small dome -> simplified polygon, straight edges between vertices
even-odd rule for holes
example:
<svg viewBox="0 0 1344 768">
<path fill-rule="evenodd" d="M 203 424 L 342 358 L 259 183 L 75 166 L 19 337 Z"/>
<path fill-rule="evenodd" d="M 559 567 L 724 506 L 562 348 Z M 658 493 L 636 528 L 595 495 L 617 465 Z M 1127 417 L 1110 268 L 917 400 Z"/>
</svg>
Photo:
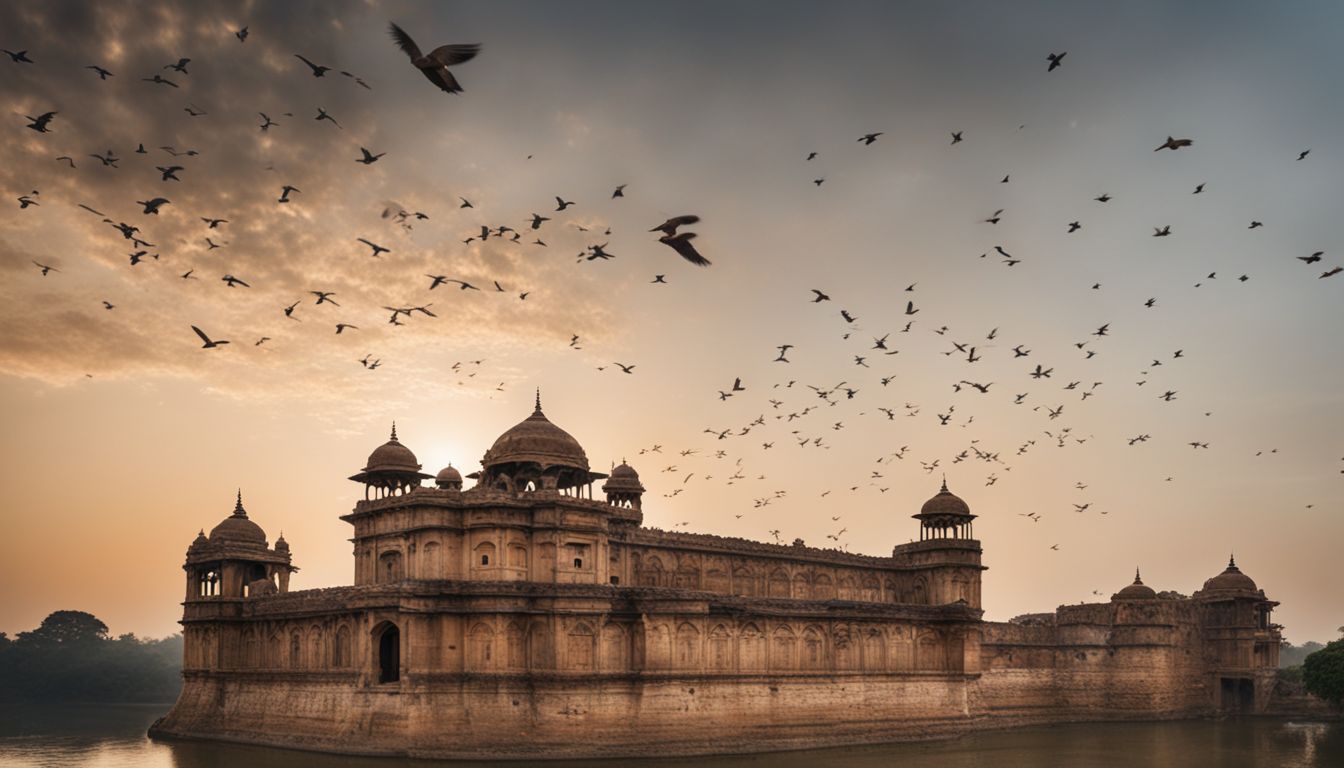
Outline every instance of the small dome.
<svg viewBox="0 0 1344 768">
<path fill-rule="evenodd" d="M 282 533 L 277 540 L 274 547 L 277 552 L 285 552 L 289 551 L 289 545 Z"/>
<path fill-rule="evenodd" d="M 486 468 L 497 465 L 515 463 L 534 463 L 546 467 L 555 466 L 573 468 L 587 471 L 589 466 L 585 451 L 574 437 L 548 420 L 542 412 L 538 396 L 534 412 L 529 417 L 503 433 L 486 453 L 482 461 Z"/>
<path fill-rule="evenodd" d="M 924 503 L 921 509 L 920 515 L 971 515 L 969 507 L 963 500 L 949 491 L 944 480 L 939 493 Z"/>
<path fill-rule="evenodd" d="M 1231 557 L 1227 568 L 1220 574 L 1204 582 L 1203 591 L 1247 591 L 1254 592 L 1258 589 L 1255 583 L 1251 578 L 1240 571 Z"/>
<path fill-rule="evenodd" d="M 1157 594 L 1153 589 L 1143 584 L 1140 577 L 1138 569 L 1137 568 L 1134 583 L 1123 588 L 1113 596 L 1112 600 L 1136 600 L 1141 599 L 1146 600 L 1157 599 Z"/>
<path fill-rule="evenodd" d="M 208 545 L 209 541 L 202 528 L 198 533 L 198 536 L 193 541 L 189 547 L 189 549 L 194 550 Z"/>
<path fill-rule="evenodd" d="M 378 447 L 369 456 L 363 472 L 395 471 L 400 472 L 418 472 L 421 467 L 413 452 L 398 441 L 394 422 L 389 441 Z"/>
<path fill-rule="evenodd" d="M 645 490 L 635 469 L 629 465 L 624 461 L 612 469 L 608 478 L 602 487 L 605 492 L 621 491 L 641 493 Z"/>
<path fill-rule="evenodd" d="M 438 488 L 443 489 L 460 489 L 463 482 L 463 478 L 459 471 L 449 464 L 436 475 L 435 482 Z"/>
<path fill-rule="evenodd" d="M 209 542 L 215 543 L 259 544 L 262 548 L 266 547 L 266 536 L 262 528 L 248 518 L 246 512 L 241 503 L 241 495 L 239 491 L 234 513 L 214 527 L 209 535 Z"/>
</svg>

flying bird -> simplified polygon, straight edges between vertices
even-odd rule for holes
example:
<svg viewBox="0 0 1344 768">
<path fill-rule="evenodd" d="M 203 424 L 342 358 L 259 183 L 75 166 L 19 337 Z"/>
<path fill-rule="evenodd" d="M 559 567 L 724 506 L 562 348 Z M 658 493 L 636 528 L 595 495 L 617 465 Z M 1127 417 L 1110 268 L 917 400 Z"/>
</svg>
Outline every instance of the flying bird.
<svg viewBox="0 0 1344 768">
<path fill-rule="evenodd" d="M 375 154 L 370 153 L 366 148 L 360 147 L 363 158 L 357 158 L 355 161 L 366 165 L 370 165 L 386 154 L 386 152 Z"/>
<path fill-rule="evenodd" d="M 196 326 L 192 325 L 191 328 L 200 338 L 204 343 L 202 349 L 209 349 L 217 348 L 225 344 L 231 343 L 227 340 L 213 340 L 208 337 L 206 333 Z"/>
<path fill-rule="evenodd" d="M 330 67 L 318 65 L 315 64 L 300 54 L 294 54 L 294 56 L 302 61 L 311 68 L 314 77 L 323 77 L 327 71 L 331 71 Z"/>
<path fill-rule="evenodd" d="M 50 132 L 47 127 L 55 115 L 59 113 L 55 111 L 51 111 L 42 114 L 36 117 L 24 115 L 31 122 L 27 127 L 35 131 L 42 133 Z"/>
<path fill-rule="evenodd" d="M 464 63 L 477 56 L 481 48 L 480 44 L 455 44 L 443 45 L 424 55 L 410 36 L 395 23 L 390 23 L 389 27 L 391 35 L 401 50 L 408 55 L 412 63 L 427 79 L 446 93 L 461 93 L 463 89 L 448 67 Z"/>
<path fill-rule="evenodd" d="M 50 272 L 61 272 L 61 270 L 55 267 L 34 261 L 31 262 L 41 270 L 41 275 L 45 277 Z"/>
<path fill-rule="evenodd" d="M 146 201 L 135 201 L 144 207 L 143 214 L 147 215 L 151 214 L 158 215 L 160 207 L 171 202 L 167 198 L 156 197 Z"/>
<path fill-rule="evenodd" d="M 1155 152 L 1164 149 L 1176 150 L 1180 148 L 1192 146 L 1194 140 L 1188 139 L 1176 139 L 1169 135 L 1164 143 L 1160 145 L 1154 150 Z"/>
<path fill-rule="evenodd" d="M 357 238 L 357 241 L 369 246 L 372 250 L 372 257 L 378 257 L 380 253 L 389 252 L 390 254 L 390 249 L 379 245 L 371 241 L 364 238 Z"/>
<path fill-rule="evenodd" d="M 282 203 L 286 203 L 290 202 L 289 196 L 291 192 L 297 192 L 301 193 L 302 191 L 295 187 L 288 185 L 284 185 L 282 188 L 282 194 L 277 202 Z"/>
<path fill-rule="evenodd" d="M 1061 66 L 1062 60 L 1067 54 L 1067 50 L 1058 54 L 1054 53 L 1048 54 L 1047 59 L 1049 64 L 1046 72 L 1050 72 Z"/>
<path fill-rule="evenodd" d="M 870 145 L 876 141 L 879 136 L 883 135 L 883 132 L 876 132 L 863 135 L 857 141 L 862 143 L 866 146 Z"/>
</svg>

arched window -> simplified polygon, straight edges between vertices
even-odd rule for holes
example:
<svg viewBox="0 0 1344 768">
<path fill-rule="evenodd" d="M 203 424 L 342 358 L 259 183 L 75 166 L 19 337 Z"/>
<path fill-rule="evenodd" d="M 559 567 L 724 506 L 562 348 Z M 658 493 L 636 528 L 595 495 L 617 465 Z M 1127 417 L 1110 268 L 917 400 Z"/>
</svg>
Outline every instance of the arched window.
<svg viewBox="0 0 1344 768">
<path fill-rule="evenodd" d="M 400 551 L 389 551 L 380 555 L 379 560 L 380 565 L 378 582 L 383 583 L 390 583 L 399 581 L 403 578 L 402 557 Z"/>
<path fill-rule="evenodd" d="M 347 668 L 350 664 L 351 659 L 350 650 L 350 631 L 348 626 L 342 625 L 336 632 L 333 650 L 333 667 L 340 669 Z"/>
<path fill-rule="evenodd" d="M 494 629 L 486 623 L 477 623 L 470 632 L 470 663 L 473 671 L 482 671 L 492 669 L 494 665 Z"/>
<path fill-rule="evenodd" d="M 494 561 L 495 550 L 495 546 L 493 542 L 485 541 L 478 544 L 474 550 L 480 567 L 490 567 Z"/>
<path fill-rule="evenodd" d="M 591 670 L 594 666 L 594 660 L 595 632 L 585 623 L 581 622 L 574 625 L 568 634 L 567 643 L 567 665 L 570 670 Z"/>
<path fill-rule="evenodd" d="M 400 646 L 399 631 L 396 625 L 387 623 L 375 630 L 376 645 L 378 654 L 378 683 L 391 683 L 399 681 L 400 673 Z"/>
<path fill-rule="evenodd" d="M 299 669 L 302 665 L 302 639 L 299 632 L 294 632 L 291 636 L 290 640 L 289 667 L 292 669 Z"/>
</svg>

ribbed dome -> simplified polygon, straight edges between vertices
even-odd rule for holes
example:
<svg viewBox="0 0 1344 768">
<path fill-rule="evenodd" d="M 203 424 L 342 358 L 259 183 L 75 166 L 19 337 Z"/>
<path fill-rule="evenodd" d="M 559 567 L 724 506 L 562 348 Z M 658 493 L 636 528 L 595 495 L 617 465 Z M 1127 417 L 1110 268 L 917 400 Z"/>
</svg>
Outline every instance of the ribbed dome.
<svg viewBox="0 0 1344 768">
<path fill-rule="evenodd" d="M 389 441 L 375 449 L 369 456 L 363 471 L 368 472 L 388 471 L 411 472 L 418 472 L 421 467 L 413 452 L 398 441 L 394 423 Z"/>
<path fill-rule="evenodd" d="M 939 493 L 924 503 L 919 514 L 926 515 L 950 514 L 967 515 L 971 514 L 969 507 L 963 500 L 949 491 L 945 479 Z"/>
<path fill-rule="evenodd" d="M 455 482 L 460 484 L 463 478 L 459 471 L 450 465 L 440 471 L 436 476 L 436 483 L 441 485 L 447 482 Z"/>
<path fill-rule="evenodd" d="M 262 528 L 248 518 L 241 502 L 241 494 L 239 493 L 233 514 L 214 527 L 208 536 L 211 544 L 229 543 L 250 544 L 259 544 L 262 548 L 266 547 L 266 536 Z"/>
<path fill-rule="evenodd" d="M 1113 600 L 1157 599 L 1157 594 L 1153 589 L 1142 583 L 1140 576 L 1137 568 L 1134 583 L 1123 588 L 1113 596 Z"/>
<path fill-rule="evenodd" d="M 577 440 L 564 430 L 550 422 L 543 413 L 538 399 L 536 407 L 532 415 L 503 433 L 486 453 L 482 462 L 485 467 L 513 463 L 535 463 L 544 467 L 557 466 L 588 470 L 589 466 L 584 450 Z"/>
<path fill-rule="evenodd" d="M 1227 568 L 1221 573 L 1205 582 L 1203 589 L 1207 591 L 1247 591 L 1254 592 L 1258 589 L 1254 581 L 1248 576 L 1241 572 L 1235 563 L 1234 559 L 1230 558 Z"/>
</svg>

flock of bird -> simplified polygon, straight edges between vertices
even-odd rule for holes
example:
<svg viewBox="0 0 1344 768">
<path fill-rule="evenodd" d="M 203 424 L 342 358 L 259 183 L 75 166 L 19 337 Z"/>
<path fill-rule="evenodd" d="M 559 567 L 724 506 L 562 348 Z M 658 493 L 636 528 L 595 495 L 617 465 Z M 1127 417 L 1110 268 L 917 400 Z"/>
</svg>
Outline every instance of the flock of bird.
<svg viewBox="0 0 1344 768">
<path fill-rule="evenodd" d="M 985 487 L 994 485 L 1028 454 L 1046 446 L 1071 448 L 1099 438 L 1057 423 L 1101 393 L 1104 382 L 1075 372 L 1059 381 L 1059 355 L 1072 353 L 1079 363 L 1095 357 L 1112 335 L 1112 323 L 1079 330 L 1071 350 L 1038 352 L 1028 339 L 1013 338 L 1011 347 L 998 343 L 1000 328 L 975 330 L 928 324 L 933 310 L 922 302 L 916 284 L 907 285 L 890 304 L 892 328 L 878 335 L 860 329 L 860 313 L 871 322 L 887 308 L 833 308 L 842 292 L 823 285 L 796 299 L 801 311 L 811 305 L 850 354 L 851 366 L 832 381 L 806 382 L 786 374 L 803 347 L 784 339 L 760 355 L 785 373 L 758 384 L 741 375 L 724 375 L 722 387 L 705 393 L 708 413 L 719 403 L 753 398 L 760 415 L 738 423 L 717 423 L 703 427 L 699 443 L 672 452 L 677 458 L 656 471 L 680 480 L 657 481 L 672 499 L 697 483 L 770 483 L 769 477 L 748 467 L 761 454 L 791 444 L 802 450 L 827 450 L 841 433 L 863 423 L 923 419 L 936 428 L 970 428 L 985 402 L 1038 413 L 1040 427 L 1014 445 L 992 446 L 971 436 L 951 455 L 921 455 L 906 444 L 874 458 L 873 465 L 845 484 L 820 493 L 823 498 L 835 491 L 890 490 L 890 464 L 915 461 L 928 476 L 960 464 L 980 463 Z M 164 145 L 152 150 L 140 143 L 127 156 L 164 152 L 163 166 L 148 161 L 163 192 L 136 199 L 140 216 L 129 221 L 102 213 L 103 204 L 69 200 L 107 226 L 107 238 L 130 245 L 128 269 L 150 262 L 173 261 L 153 240 L 154 220 L 174 206 L 172 188 L 191 183 L 193 159 L 210 150 Z M 938 403 L 911 402 L 894 396 L 898 342 L 909 334 L 934 334 L 945 347 L 940 354 L 959 363 L 961 372 L 947 381 L 948 399 Z M 555 208 L 516 218 L 522 231 L 506 223 L 473 223 L 462 232 L 464 245 L 492 241 L 545 249 L 544 233 L 563 224 L 593 236 L 596 232 L 569 218 L 569 208 L 591 205 L 554 194 Z M 426 53 L 395 22 L 388 27 L 394 44 L 421 75 L 446 96 L 467 98 L 454 69 L 478 59 L 480 44 L 447 44 Z M 85 153 L 61 143 L 62 110 L 52 109 L 26 116 L 14 129 L 39 133 L 53 161 L 72 171 L 91 158 L 99 169 L 118 169 L 125 159 L 112 149 Z M 300 322 L 300 306 L 309 315 L 323 311 L 336 336 L 356 336 L 361 327 L 334 313 L 347 309 L 333 290 L 295 284 L 293 303 L 273 308 L 275 323 Z M 674 215 L 646 231 L 690 265 L 707 269 L 712 263 L 697 246 L 699 215 Z M 444 296 L 434 291 L 509 293 L 526 302 L 531 292 L 446 273 L 424 275 L 423 297 Z M 180 92 L 193 76 L 193 58 L 181 57 L 138 81 Z M 225 247 L 231 219 L 209 210 L 183 213 L 199 220 L 208 252 Z M 293 76 L 323 78 L 334 71 L 365 90 L 372 87 L 359 75 L 318 63 L 296 51 Z M 201 349 L 228 355 L 231 330 L 182 328 L 184 344 L 199 340 Z M 431 302 L 381 306 L 390 325 L 400 326 L 415 317 L 438 318 Z M 1166 351 L 1138 370 L 1132 386 L 1146 386 L 1159 366 L 1170 367 L 1187 358 L 1184 349 Z M 388 204 L 381 217 L 405 229 L 439 214 Z M 574 259 L 580 265 L 617 259 L 608 241 L 595 237 Z M 53 279 L 82 266 L 80 262 L 32 259 L 36 277 Z M 43 67 L 48 58 L 59 65 L 69 55 L 33 56 L 28 50 L 4 51 L 15 67 Z M 295 113 L 258 112 L 257 131 L 266 136 L 293 118 Z M 1013 377 L 988 379 L 977 373 L 987 356 L 1015 366 Z M 299 206 L 304 190 L 286 182 L 275 186 L 274 206 Z M 978 256 L 1013 268 L 1028 260 L 999 244 Z M 373 260 L 394 254 L 394 248 L 367 237 L 356 238 Z M 1153 151 L 1193 151 L 1194 139 L 1168 136 Z M 36 188 L 15 196 L 20 211 L 38 208 L 47 202 Z M 110 87 L 123 75 L 94 62 L 81 66 Z M 753 511 L 789 497 L 788 488 L 776 488 L 754 498 Z M 368 168 L 389 154 L 360 145 L 353 161 Z M 250 289 L 256 279 L 223 272 L 217 279 L 228 289 Z M 1154 403 L 1175 403 L 1182 390 L 1165 381 L 1151 397 Z M 637 362 L 608 362 L 596 368 L 638 377 Z M 485 360 L 457 362 L 451 369 L 464 377 L 476 377 Z M 887 132 L 873 131 L 857 136 L 858 152 L 868 152 Z M 311 120 L 345 131 L 333 113 L 319 105 Z M 383 358 L 372 353 L 350 358 L 368 372 L 381 368 Z M 826 535 L 840 549 L 848 548 L 847 524 Z M 1083 498 L 1068 512 L 1110 514 Z M 187 121 L 209 117 L 210 113 L 189 102 L 183 108 Z M 1046 76 L 1065 65 L 1062 51 L 1047 56 Z M 614 185 L 607 203 L 618 207 L 630 184 Z M 1197 451 L 1210 450 L 1209 440 L 1192 436 L 1184 443 Z M 1001 207 L 980 221 L 992 228 L 1005 218 Z M 1150 433 L 1125 437 L 1131 448 L 1155 439 Z M 1311 266 L 1325 258 L 1322 250 L 1295 258 Z M 198 280 L 197 267 L 183 263 L 182 281 Z M 638 451 L 651 458 L 664 454 L 664 445 L 654 444 Z M 475 203 L 460 196 L 453 209 L 475 212 Z M 950 131 L 952 147 L 968 141 L 965 130 Z M 1050 512 L 1032 511 L 1020 515 L 1034 525 Z M 232 31 L 239 44 L 249 44 L 249 27 Z M 1171 225 L 1154 226 L 1153 237 L 1172 237 Z M 1344 267 L 1332 266 L 1318 275 L 1321 280 L 1340 274 Z M 573 332 L 568 348 L 583 350 L 581 335 Z M 807 168 L 821 153 L 813 150 L 799 160 Z M 1104 192 L 1091 200 L 1103 206 L 1114 198 Z M 651 284 L 667 285 L 667 272 L 654 275 Z M 1079 220 L 1066 223 L 1070 235 L 1083 227 Z M 1089 484 L 1075 480 L 1073 488 L 1083 495 Z M 767 527 L 766 533 L 781 542 L 781 530 Z M 267 334 L 250 343 L 259 347 L 273 338 Z M 1142 304 L 1146 310 L 1158 305 L 1154 296 Z M 1311 150 L 1302 150 L 1295 160 L 1304 162 Z M 815 177 L 811 182 L 820 189 L 827 178 Z M 612 227 L 604 227 L 600 238 L 611 237 Z M 118 306 L 102 299 L 106 312 Z M 1192 192 L 1205 193 L 1202 182 Z"/>
</svg>

